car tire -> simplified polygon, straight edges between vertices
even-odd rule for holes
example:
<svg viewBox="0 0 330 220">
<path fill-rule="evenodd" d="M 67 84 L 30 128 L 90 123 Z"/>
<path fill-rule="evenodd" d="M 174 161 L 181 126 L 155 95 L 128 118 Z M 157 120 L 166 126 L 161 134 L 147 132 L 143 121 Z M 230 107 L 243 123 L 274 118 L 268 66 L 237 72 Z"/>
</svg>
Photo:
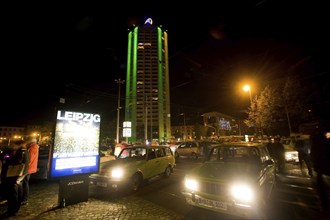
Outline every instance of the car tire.
<svg viewBox="0 0 330 220">
<path fill-rule="evenodd" d="M 192 153 L 191 156 L 191 157 L 193 160 L 197 160 L 198 159 L 198 155 L 196 153 Z"/>
<path fill-rule="evenodd" d="M 137 174 L 134 174 L 132 178 L 131 185 L 131 187 L 132 191 L 136 191 L 135 192 L 139 190 L 142 184 L 142 179 L 141 175 Z"/>
<path fill-rule="evenodd" d="M 169 166 L 167 166 L 165 170 L 164 175 L 166 178 L 170 177 L 170 176 L 172 172 L 171 167 Z"/>
</svg>

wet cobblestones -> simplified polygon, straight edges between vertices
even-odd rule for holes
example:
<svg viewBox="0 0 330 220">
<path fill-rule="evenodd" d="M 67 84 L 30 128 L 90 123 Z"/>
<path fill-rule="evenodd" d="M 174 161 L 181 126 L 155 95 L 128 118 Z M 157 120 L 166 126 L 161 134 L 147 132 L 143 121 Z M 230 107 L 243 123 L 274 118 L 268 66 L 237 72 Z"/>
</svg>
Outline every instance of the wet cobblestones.
<svg viewBox="0 0 330 220">
<path fill-rule="evenodd" d="M 58 220 L 78 220 L 93 219 L 91 220 L 104 219 L 115 219 L 119 220 L 138 219 L 157 219 L 161 220 L 174 219 L 182 219 L 182 217 L 170 210 L 167 210 L 159 206 L 139 198 L 132 196 L 127 196 L 119 198 L 98 199 L 93 197 L 89 198 L 87 202 L 82 202 L 64 207 L 63 208 L 58 206 L 58 191 L 59 185 L 57 182 L 45 181 L 31 183 L 31 191 L 28 205 L 22 206 L 19 212 L 16 216 L 11 217 L 8 219 L 27 220 L 37 219 Z M 4 213 L 7 207 L 5 204 L 0 204 L 0 214 Z"/>
</svg>

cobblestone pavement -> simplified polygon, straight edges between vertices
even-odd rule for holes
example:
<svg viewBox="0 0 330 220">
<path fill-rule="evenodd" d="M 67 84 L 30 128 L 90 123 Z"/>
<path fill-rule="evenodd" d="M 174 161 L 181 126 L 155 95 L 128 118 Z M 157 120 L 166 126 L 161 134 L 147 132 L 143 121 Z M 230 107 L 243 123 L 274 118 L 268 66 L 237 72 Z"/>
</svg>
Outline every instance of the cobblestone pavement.
<svg viewBox="0 0 330 220">
<path fill-rule="evenodd" d="M 17 215 L 7 219 L 20 220 L 44 219 L 51 220 L 67 220 L 72 219 L 76 220 L 95 219 L 112 219 L 116 220 L 137 219 L 156 219 L 161 220 L 174 219 L 183 219 L 183 217 L 178 215 L 178 214 L 143 199 L 128 195 L 124 196 L 115 196 L 117 195 L 103 192 L 97 192 L 91 185 L 89 192 L 90 195 L 87 202 L 82 202 L 64 207 L 60 207 L 58 202 L 59 188 L 59 184 L 57 181 L 47 180 L 32 180 L 31 178 L 29 204 L 22 206 Z M 7 206 L 0 198 L 0 215 L 6 212 Z M 114 158 L 109 157 L 103 158 L 100 162 Z"/>
<path fill-rule="evenodd" d="M 115 219 L 119 220 L 124 219 L 159 219 L 163 220 L 170 219 L 182 219 L 182 217 L 171 211 L 139 198 L 133 196 L 113 197 L 109 196 L 107 199 L 106 195 L 112 195 L 110 194 L 103 195 L 100 199 L 93 197 L 89 197 L 87 202 L 82 202 L 67 206 L 63 208 L 58 205 L 58 196 L 59 184 L 53 181 L 45 180 L 46 181 L 31 182 L 31 191 L 28 205 L 22 206 L 19 212 L 16 216 L 10 217 L 9 219 L 25 220 L 32 219 L 52 219 L 56 220 L 61 219 L 62 220 L 72 219 L 76 220 L 83 219 Z M 7 207 L 6 204 L 0 204 L 0 214 L 5 212 Z"/>
</svg>

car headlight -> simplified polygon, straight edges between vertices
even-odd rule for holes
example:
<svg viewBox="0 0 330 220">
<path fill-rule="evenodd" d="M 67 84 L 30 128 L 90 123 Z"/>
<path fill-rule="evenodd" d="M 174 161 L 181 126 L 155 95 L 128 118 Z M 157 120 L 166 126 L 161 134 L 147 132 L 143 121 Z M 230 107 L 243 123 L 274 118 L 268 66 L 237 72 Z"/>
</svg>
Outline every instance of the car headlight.
<svg viewBox="0 0 330 220">
<path fill-rule="evenodd" d="M 243 184 L 236 184 L 238 185 L 233 185 L 231 188 L 231 193 L 234 198 L 241 201 L 250 202 L 254 199 L 254 195 L 253 190 L 250 186 Z"/>
<path fill-rule="evenodd" d="M 285 159 L 287 160 L 291 160 L 292 158 L 292 154 L 288 152 L 286 152 L 285 155 Z"/>
<path fill-rule="evenodd" d="M 194 191 L 198 190 L 198 184 L 197 180 L 189 178 L 186 178 L 184 182 L 184 184 L 187 189 L 194 190 Z"/>
<path fill-rule="evenodd" d="M 113 169 L 111 172 L 111 177 L 116 178 L 121 178 L 123 175 L 123 170 L 119 168 L 115 168 L 117 169 Z"/>
</svg>

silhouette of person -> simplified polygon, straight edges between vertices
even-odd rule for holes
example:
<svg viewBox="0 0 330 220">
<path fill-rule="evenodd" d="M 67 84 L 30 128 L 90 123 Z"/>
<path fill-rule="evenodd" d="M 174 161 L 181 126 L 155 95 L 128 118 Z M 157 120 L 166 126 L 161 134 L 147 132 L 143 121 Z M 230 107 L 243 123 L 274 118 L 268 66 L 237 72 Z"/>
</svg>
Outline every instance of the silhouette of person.
<svg viewBox="0 0 330 220">
<path fill-rule="evenodd" d="M 304 174 L 303 165 L 305 163 L 308 170 L 308 174 L 311 178 L 313 175 L 312 168 L 312 164 L 310 156 L 311 148 L 311 143 L 310 136 L 308 135 L 303 135 L 301 138 L 296 141 L 295 146 L 295 147 L 298 152 L 298 156 L 300 168 L 302 173 Z"/>
<path fill-rule="evenodd" d="M 275 161 L 277 166 L 277 169 L 279 173 L 284 173 L 285 169 L 285 152 L 284 145 L 280 142 L 280 138 L 279 137 L 275 137 L 273 142 L 267 144 L 267 148 L 271 156 Z"/>
<path fill-rule="evenodd" d="M 329 202 L 327 190 L 327 185 L 325 184 L 324 175 L 330 176 L 330 165 L 329 167 L 330 161 L 330 130 L 329 123 L 325 124 L 321 123 L 315 133 L 312 137 L 312 141 L 311 156 L 314 170 L 317 174 L 316 181 L 316 188 L 319 198 L 321 202 L 322 210 L 329 213 Z"/>
<path fill-rule="evenodd" d="M 4 179 L 4 186 L 6 190 L 6 196 L 8 203 L 7 212 L 0 217 L 8 217 L 16 215 L 19 210 L 20 210 L 22 197 L 22 181 L 25 176 L 27 172 L 29 160 L 29 156 L 24 146 L 25 142 L 21 140 L 13 142 L 10 147 L 11 151 L 8 157 L 4 162 L 2 171 L 6 173 L 6 177 Z M 11 169 L 14 167 L 18 167 L 20 169 Z"/>
</svg>

